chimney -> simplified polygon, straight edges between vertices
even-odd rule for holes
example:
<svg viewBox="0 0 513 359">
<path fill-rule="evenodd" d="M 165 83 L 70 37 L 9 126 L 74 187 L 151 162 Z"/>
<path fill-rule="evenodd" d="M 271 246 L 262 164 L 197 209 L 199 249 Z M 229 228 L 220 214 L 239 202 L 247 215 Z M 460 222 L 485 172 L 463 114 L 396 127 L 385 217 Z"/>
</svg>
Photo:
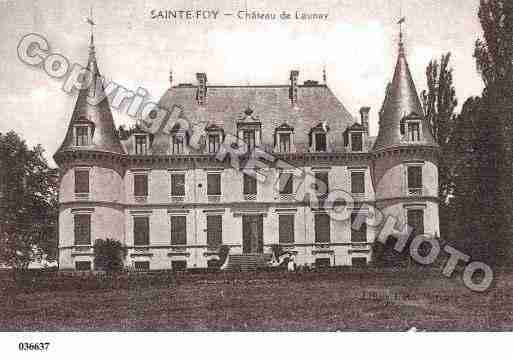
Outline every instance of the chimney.
<svg viewBox="0 0 513 359">
<path fill-rule="evenodd" d="M 361 123 L 364 128 L 365 133 L 368 135 L 369 133 L 369 117 L 370 107 L 362 107 L 360 110 L 361 119 Z"/>
<path fill-rule="evenodd" d="M 291 101 L 292 104 L 295 105 L 297 104 L 298 96 L 298 81 L 299 71 L 297 70 L 292 70 L 290 73 L 290 82 L 289 97 Z"/>
<path fill-rule="evenodd" d="M 196 73 L 196 77 L 198 81 L 198 85 L 197 90 L 196 99 L 199 105 L 204 105 L 206 101 L 207 85 L 206 87 L 207 79 L 206 73 Z"/>
</svg>

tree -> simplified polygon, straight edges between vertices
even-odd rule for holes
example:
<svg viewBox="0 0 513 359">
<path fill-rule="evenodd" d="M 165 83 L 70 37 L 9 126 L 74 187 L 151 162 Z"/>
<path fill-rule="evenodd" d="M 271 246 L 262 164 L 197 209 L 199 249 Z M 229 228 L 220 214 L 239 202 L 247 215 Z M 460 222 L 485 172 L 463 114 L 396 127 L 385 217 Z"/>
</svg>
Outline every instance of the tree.
<svg viewBox="0 0 513 359">
<path fill-rule="evenodd" d="M 485 89 L 483 93 L 483 109 L 482 118 L 486 123 L 486 130 L 495 143 L 488 149 L 489 153 L 486 157 L 489 163 L 482 163 L 482 181 L 490 181 L 493 187 L 488 194 L 490 200 L 484 203 L 489 206 L 488 211 L 496 214 L 488 216 L 488 230 L 496 236 L 494 245 L 495 255 L 498 264 L 510 264 L 513 253 L 511 242 L 513 235 L 513 204 L 511 200 L 511 194 L 513 190 L 513 44 L 513 2 L 509 0 L 481 0 L 478 15 L 483 31 L 483 38 L 476 41 L 474 54 L 477 68 L 481 75 L 485 84 Z M 487 187 L 484 183 L 481 187 Z"/>
<path fill-rule="evenodd" d="M 427 89 L 421 93 L 425 114 L 433 135 L 439 146 L 443 156 L 440 156 L 438 165 L 439 175 L 440 221 L 440 232 L 441 237 L 446 237 L 451 219 L 449 208 L 449 196 L 453 193 L 454 162 L 452 144 L 452 136 L 455 120 L 454 111 L 457 105 L 457 101 L 455 91 L 453 84 L 452 68 L 449 67 L 451 53 L 441 55 L 440 63 L 436 60 L 431 60 L 426 69 Z"/>
<path fill-rule="evenodd" d="M 96 239 L 94 246 L 94 264 L 96 269 L 103 270 L 107 272 L 113 272 L 122 270 L 123 266 L 123 261 L 127 254 L 127 248 L 123 244 L 116 240 L 112 239 Z"/>
<path fill-rule="evenodd" d="M 44 257 L 48 260 L 56 259 L 57 252 L 57 222 L 58 204 L 57 187 L 58 179 L 56 170 L 49 167 L 43 156 L 44 151 L 39 144 L 30 150 L 26 144 L 15 132 L 11 131 L 4 135 L 0 132 L 0 263 L 16 269 L 26 269 L 31 261 Z"/>
</svg>

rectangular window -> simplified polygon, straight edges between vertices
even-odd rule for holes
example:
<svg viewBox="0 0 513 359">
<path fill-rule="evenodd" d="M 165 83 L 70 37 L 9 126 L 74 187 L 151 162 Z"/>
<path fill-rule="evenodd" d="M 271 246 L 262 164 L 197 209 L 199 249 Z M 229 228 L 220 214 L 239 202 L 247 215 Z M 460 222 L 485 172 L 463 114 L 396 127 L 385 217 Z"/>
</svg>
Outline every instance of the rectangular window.
<svg viewBox="0 0 513 359">
<path fill-rule="evenodd" d="M 219 173 L 208 173 L 207 176 L 207 195 L 213 195 L 213 196 L 217 195 L 217 196 L 221 195 L 221 174 Z"/>
<path fill-rule="evenodd" d="M 171 261 L 171 269 L 174 271 L 182 271 L 186 270 L 187 266 L 187 261 L 183 260 L 178 260 L 176 261 Z"/>
<path fill-rule="evenodd" d="M 171 245 L 186 245 L 186 216 L 171 216 Z"/>
<path fill-rule="evenodd" d="M 279 188 L 280 194 L 293 194 L 293 173 L 283 172 L 281 172 L 279 176 L 279 181 L 280 181 L 279 185 L 280 187 Z"/>
<path fill-rule="evenodd" d="M 365 179 L 364 172 L 353 172 L 355 171 L 351 172 L 351 193 L 356 194 L 364 194 L 365 192 Z"/>
<path fill-rule="evenodd" d="M 76 128 L 75 126 L 76 136 L 76 143 L 75 141 L 76 146 L 87 146 L 89 143 L 89 128 L 86 126 L 77 126 Z"/>
<path fill-rule="evenodd" d="M 149 217 L 134 217 L 134 246 L 148 246 L 150 242 L 149 233 Z"/>
<path fill-rule="evenodd" d="M 257 179 L 253 176 L 247 174 L 243 174 L 243 193 L 244 195 L 257 194 Z"/>
<path fill-rule="evenodd" d="M 315 267 L 318 268 L 326 268 L 331 266 L 331 262 L 330 258 L 316 258 L 315 261 Z"/>
<path fill-rule="evenodd" d="M 148 196 L 148 176 L 145 172 L 144 174 L 134 174 L 134 196 L 139 197 L 144 197 Z"/>
<path fill-rule="evenodd" d="M 291 151 L 291 134 L 289 133 L 282 133 L 280 134 L 279 135 L 279 152 L 287 153 Z"/>
<path fill-rule="evenodd" d="M 171 177 L 171 195 L 174 196 L 185 196 L 185 174 L 172 174 Z"/>
<path fill-rule="evenodd" d="M 363 151 L 363 138 L 362 133 L 352 133 L 351 136 L 351 143 L 352 151 L 359 152 Z"/>
<path fill-rule="evenodd" d="M 351 216 L 351 242 L 366 242 L 367 240 L 367 226 L 366 222 L 361 223 L 360 227 L 359 229 L 355 229 L 353 228 L 355 224 L 357 224 L 358 213 L 352 213 Z"/>
<path fill-rule="evenodd" d="M 408 166 L 407 172 L 408 188 L 411 189 L 422 189 L 422 167 L 420 166 Z"/>
<path fill-rule="evenodd" d="M 408 140 L 414 142 L 420 141 L 420 124 L 416 122 L 412 123 L 408 123 Z"/>
<path fill-rule="evenodd" d="M 75 264 L 75 269 L 78 271 L 87 271 L 91 270 L 92 266 L 90 261 L 76 261 Z"/>
<path fill-rule="evenodd" d="M 174 135 L 172 137 L 172 154 L 178 155 L 179 154 L 183 154 L 184 152 L 184 136 Z"/>
<path fill-rule="evenodd" d="M 326 214 L 316 214 L 315 217 L 315 242 L 318 243 L 329 243 L 330 241 L 330 217 Z"/>
<path fill-rule="evenodd" d="M 326 195 L 329 191 L 329 176 L 328 172 L 315 172 L 316 188 L 317 191 L 319 195 Z"/>
<path fill-rule="evenodd" d="M 75 245 L 91 245 L 91 214 L 78 214 L 74 216 L 74 229 Z"/>
<path fill-rule="evenodd" d="M 134 266 L 135 270 L 140 271 L 149 271 L 150 267 L 150 262 L 148 261 L 136 261 L 135 263 L 134 261 Z"/>
<path fill-rule="evenodd" d="M 220 135 L 218 134 L 210 134 L 208 137 L 208 152 L 211 153 L 216 153 L 219 151 L 220 147 Z"/>
<path fill-rule="evenodd" d="M 414 210 L 408 210 L 407 213 L 407 222 L 409 226 L 413 228 L 412 236 L 423 234 L 424 234 L 424 211 L 421 209 L 416 209 Z"/>
<path fill-rule="evenodd" d="M 217 249 L 222 243 L 222 215 L 207 215 L 207 244 L 208 248 Z"/>
<path fill-rule="evenodd" d="M 295 215 L 279 215 L 279 244 L 289 244 L 294 243 L 294 223 Z"/>
<path fill-rule="evenodd" d="M 248 152 L 251 152 L 256 146 L 256 131 L 252 130 L 244 130 L 243 133 L 243 140 L 247 147 Z"/>
<path fill-rule="evenodd" d="M 351 265 L 355 267 L 365 267 L 367 264 L 367 259 L 364 257 L 355 257 L 351 259 Z"/>
<path fill-rule="evenodd" d="M 146 155 L 147 153 L 147 136 L 145 135 L 136 135 L 135 138 L 135 153 L 138 155 Z"/>
<path fill-rule="evenodd" d="M 75 193 L 80 194 L 88 194 L 90 190 L 89 187 L 89 170 L 75 170 Z"/>
<path fill-rule="evenodd" d="M 315 151 L 318 152 L 325 152 L 326 150 L 326 134 L 324 133 L 316 133 L 315 136 Z"/>
</svg>

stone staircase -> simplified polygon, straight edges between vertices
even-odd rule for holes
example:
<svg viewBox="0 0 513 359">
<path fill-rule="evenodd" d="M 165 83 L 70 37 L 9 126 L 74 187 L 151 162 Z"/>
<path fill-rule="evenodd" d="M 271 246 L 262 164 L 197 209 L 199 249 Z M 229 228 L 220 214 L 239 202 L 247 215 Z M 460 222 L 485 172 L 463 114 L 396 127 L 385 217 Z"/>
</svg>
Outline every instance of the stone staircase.
<svg viewBox="0 0 513 359">
<path fill-rule="evenodd" d="M 271 254 L 235 254 L 233 255 L 229 255 L 227 267 L 227 270 L 236 271 L 249 271 L 258 269 L 266 266 L 267 262 L 271 260 Z"/>
</svg>

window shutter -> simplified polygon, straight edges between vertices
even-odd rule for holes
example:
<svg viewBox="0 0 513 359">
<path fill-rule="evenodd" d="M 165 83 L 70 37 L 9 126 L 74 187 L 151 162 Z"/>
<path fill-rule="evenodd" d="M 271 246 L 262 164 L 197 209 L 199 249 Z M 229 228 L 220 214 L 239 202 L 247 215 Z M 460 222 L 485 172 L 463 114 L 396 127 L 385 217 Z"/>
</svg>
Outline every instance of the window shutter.
<svg viewBox="0 0 513 359">
<path fill-rule="evenodd" d="M 147 217 L 135 217 L 134 220 L 134 245 L 149 245 L 149 218 Z"/>
<path fill-rule="evenodd" d="M 75 173 L 75 193 L 89 193 L 89 171 L 87 170 L 76 170 Z"/>
<path fill-rule="evenodd" d="M 208 215 L 207 218 L 207 246 L 210 248 L 215 248 L 219 247 L 222 243 L 222 215 Z"/>
<path fill-rule="evenodd" d="M 171 216 L 171 245 L 186 245 L 186 216 Z"/>
<path fill-rule="evenodd" d="M 147 174 L 138 174 L 134 175 L 134 195 L 137 196 L 147 196 L 148 194 L 148 178 Z"/>
<path fill-rule="evenodd" d="M 294 243 L 294 215 L 280 215 L 279 218 L 279 243 L 287 244 Z"/>
<path fill-rule="evenodd" d="M 292 194 L 293 192 L 293 174 L 291 173 L 286 173 L 282 172 L 279 177 L 280 183 L 280 194 Z"/>
<path fill-rule="evenodd" d="M 330 241 L 330 219 L 328 215 L 326 214 L 318 214 L 316 215 L 315 216 L 315 242 L 318 243 L 329 243 Z"/>
<path fill-rule="evenodd" d="M 244 173 L 243 178 L 243 193 L 246 194 L 257 194 L 257 182 L 256 178 L 250 175 Z"/>
<path fill-rule="evenodd" d="M 80 215 L 75 215 L 74 219 L 75 241 L 75 245 L 91 245 L 91 216 L 88 214 L 78 214 Z"/>
<path fill-rule="evenodd" d="M 421 188 L 422 188 L 422 167 L 418 166 L 408 166 L 408 188 L 416 189 Z"/>
<path fill-rule="evenodd" d="M 185 196 L 185 175 L 183 174 L 173 174 L 171 177 L 171 195 L 174 196 Z"/>
<path fill-rule="evenodd" d="M 362 172 L 351 172 L 351 193 L 358 194 L 366 193 L 365 192 L 365 182 L 364 173 Z"/>
<path fill-rule="evenodd" d="M 207 174 L 207 195 L 221 195 L 221 174 L 215 173 L 211 173 Z"/>
<path fill-rule="evenodd" d="M 357 219 L 358 215 L 357 213 L 352 213 L 351 216 L 351 242 L 366 242 L 367 240 L 367 226 L 366 222 L 363 222 L 358 230 L 354 229 L 353 228 L 353 222 L 354 224 Z"/>
</svg>

